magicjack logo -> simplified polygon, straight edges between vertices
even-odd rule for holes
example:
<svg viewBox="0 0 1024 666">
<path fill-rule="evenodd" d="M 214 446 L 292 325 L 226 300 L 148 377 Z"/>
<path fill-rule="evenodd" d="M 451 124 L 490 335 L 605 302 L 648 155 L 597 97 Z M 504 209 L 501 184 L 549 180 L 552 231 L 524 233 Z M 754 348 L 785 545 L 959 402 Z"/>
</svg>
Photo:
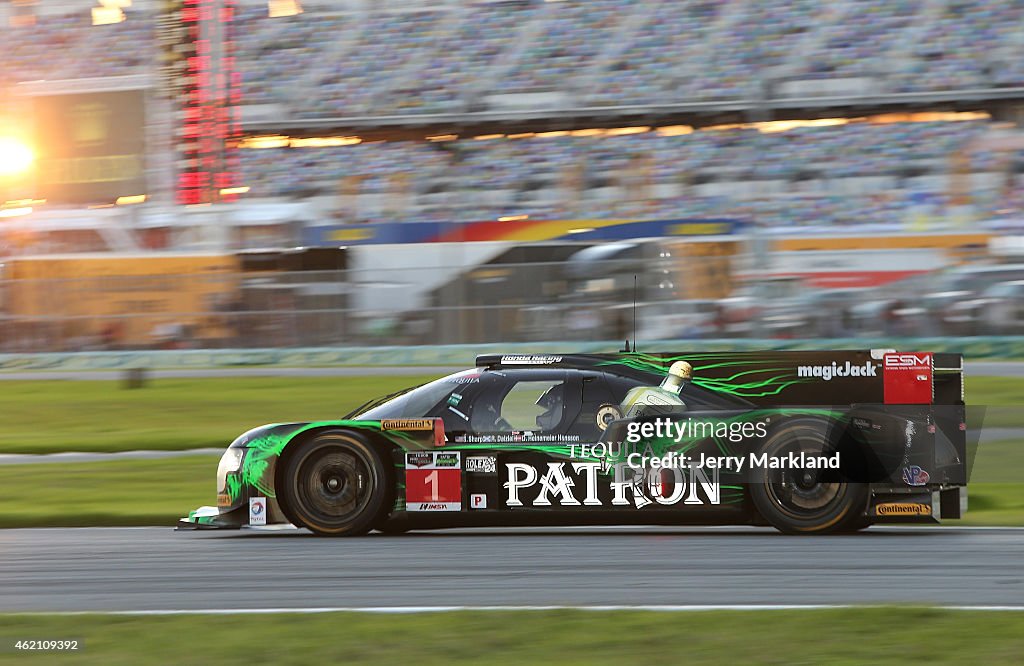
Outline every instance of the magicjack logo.
<svg viewBox="0 0 1024 666">
<path fill-rule="evenodd" d="M 877 372 L 874 364 L 869 361 L 862 364 L 853 364 L 847 360 L 844 365 L 834 361 L 830 365 L 798 366 L 798 377 L 817 377 L 829 382 L 835 377 L 875 377 Z"/>
</svg>

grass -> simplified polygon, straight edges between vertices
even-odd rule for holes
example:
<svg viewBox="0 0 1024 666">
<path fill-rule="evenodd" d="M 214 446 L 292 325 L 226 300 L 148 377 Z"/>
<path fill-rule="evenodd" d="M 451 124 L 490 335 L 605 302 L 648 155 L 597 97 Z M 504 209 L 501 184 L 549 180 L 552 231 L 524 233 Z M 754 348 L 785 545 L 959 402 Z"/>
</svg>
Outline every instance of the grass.
<svg viewBox="0 0 1024 666">
<path fill-rule="evenodd" d="M 0 527 L 173 525 L 177 519 L 196 507 L 215 504 L 215 475 L 218 456 L 197 455 L 165 459 L 62 464 L 0 465 Z"/>
<path fill-rule="evenodd" d="M 1024 440 L 1005 440 L 979 444 L 969 479 L 968 489 L 969 505 L 965 519 L 950 524 L 983 525 L 1024 525 L 1024 484 L 1020 477 L 1020 472 L 1024 467 Z"/>
<path fill-rule="evenodd" d="M 386 377 L 312 378 L 263 378 L 153 379 L 146 388 L 130 390 L 113 381 L 76 381 L 42 380 L 0 382 L 4 433 L 0 453 L 46 453 L 73 451 L 181 450 L 210 447 L 225 447 L 238 435 L 255 426 L 266 423 L 337 418 L 371 398 L 428 381 L 435 377 L 391 376 Z"/>
<path fill-rule="evenodd" d="M 691 664 L 720 663 L 801 664 L 903 664 L 909 659 L 931 664 L 1014 663 L 1024 654 L 1024 613 L 885 607 L 825 610 L 672 612 L 555 610 L 430 613 L 393 616 L 359 613 L 290 614 L 216 616 L 0 615 L 0 664 L 30 663 L 90 665 L 205 664 L 233 665 L 347 663 L 372 664 L 473 664 L 485 662 L 493 666 L 527 664 Z M 74 638 L 84 647 L 75 655 L 17 654 L 9 647 L 15 640 Z"/>
<path fill-rule="evenodd" d="M 968 510 L 964 519 L 945 523 L 951 525 L 1014 526 L 1024 526 L 1024 483 L 982 483 L 969 483 L 968 490 L 969 501 Z"/>
<path fill-rule="evenodd" d="M 970 404 L 987 405 L 1024 405 L 1024 380 L 1018 377 L 994 377 L 965 375 L 965 394 Z"/>
<path fill-rule="evenodd" d="M 967 375 L 965 382 L 965 394 L 969 403 L 968 418 L 974 421 L 979 421 L 985 427 L 1017 427 L 1024 428 L 1024 379 L 1011 377 L 974 377 Z"/>
</svg>

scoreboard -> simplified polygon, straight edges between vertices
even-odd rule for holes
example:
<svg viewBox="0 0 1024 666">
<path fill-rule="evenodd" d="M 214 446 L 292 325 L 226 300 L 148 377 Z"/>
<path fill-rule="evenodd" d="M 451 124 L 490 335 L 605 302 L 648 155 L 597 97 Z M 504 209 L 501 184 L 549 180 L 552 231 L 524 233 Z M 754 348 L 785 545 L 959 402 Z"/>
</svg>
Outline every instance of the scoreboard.
<svg viewBox="0 0 1024 666">
<path fill-rule="evenodd" d="M 140 89 L 128 90 L 83 91 L 73 89 L 61 92 L 40 93 L 32 98 L 35 145 L 38 155 L 36 195 L 53 203 L 94 204 L 111 202 L 119 197 L 146 194 L 145 148 L 145 91 Z"/>
<path fill-rule="evenodd" d="M 177 155 L 176 203 L 188 205 L 232 200 L 235 195 L 221 195 L 221 190 L 238 186 L 237 144 L 239 137 L 240 74 L 236 67 L 231 27 L 236 9 L 235 0 L 164 0 L 159 25 L 162 88 L 171 99 L 175 109 L 175 148 Z"/>
</svg>

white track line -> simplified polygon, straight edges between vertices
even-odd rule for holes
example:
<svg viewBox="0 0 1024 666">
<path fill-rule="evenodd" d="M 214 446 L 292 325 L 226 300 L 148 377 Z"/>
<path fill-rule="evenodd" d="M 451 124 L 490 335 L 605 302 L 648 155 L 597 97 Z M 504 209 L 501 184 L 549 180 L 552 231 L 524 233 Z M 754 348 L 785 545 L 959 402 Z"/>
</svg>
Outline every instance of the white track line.
<svg viewBox="0 0 1024 666">
<path fill-rule="evenodd" d="M 914 608 L 1000 612 L 1024 612 L 1024 606 L 906 605 L 902 604 L 882 605 L 828 604 L 723 604 L 719 605 L 611 605 L 577 606 L 556 605 L 544 606 L 409 606 L 383 607 L 331 607 L 232 609 L 172 609 L 113 611 L 3 612 L 20 615 L 115 615 L 138 616 L 197 615 L 312 614 L 343 612 L 383 614 L 404 614 L 495 611 L 537 611 L 574 610 L 603 612 L 616 611 L 685 612 L 730 611 L 815 610 L 839 609 Z"/>
</svg>

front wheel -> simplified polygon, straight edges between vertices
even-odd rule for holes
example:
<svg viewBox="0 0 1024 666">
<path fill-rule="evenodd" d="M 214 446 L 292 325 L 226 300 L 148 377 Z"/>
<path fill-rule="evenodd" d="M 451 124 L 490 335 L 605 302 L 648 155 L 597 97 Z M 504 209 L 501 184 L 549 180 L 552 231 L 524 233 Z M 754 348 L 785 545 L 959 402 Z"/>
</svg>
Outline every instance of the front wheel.
<svg viewBox="0 0 1024 666">
<path fill-rule="evenodd" d="M 750 496 L 754 505 L 768 523 L 787 534 L 816 534 L 842 532 L 858 528 L 867 504 L 868 488 L 866 484 L 843 481 L 838 471 L 832 470 L 779 468 L 781 469 L 757 469 L 750 480 Z M 786 426 L 774 434 L 760 450 L 770 458 L 786 459 L 791 451 L 799 456 L 800 451 L 811 457 L 831 453 L 826 424 L 807 422 Z"/>
<path fill-rule="evenodd" d="M 287 460 L 283 478 L 282 496 L 297 521 L 318 535 L 331 536 L 351 536 L 365 534 L 384 518 L 389 506 L 387 501 L 391 494 L 388 468 L 380 452 L 360 437 L 345 431 L 326 431 L 301 444 Z"/>
</svg>

